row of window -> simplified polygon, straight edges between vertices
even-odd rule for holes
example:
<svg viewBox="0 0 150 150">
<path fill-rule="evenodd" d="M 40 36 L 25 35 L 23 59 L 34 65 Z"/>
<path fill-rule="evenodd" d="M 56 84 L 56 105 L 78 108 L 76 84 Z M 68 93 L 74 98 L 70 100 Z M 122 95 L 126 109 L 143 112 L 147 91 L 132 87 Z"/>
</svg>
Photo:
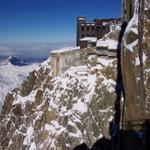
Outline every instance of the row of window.
<svg viewBox="0 0 150 150">
<path fill-rule="evenodd" d="M 106 26 L 100 26 L 95 28 L 98 30 L 105 29 L 106 29 Z"/>
<path fill-rule="evenodd" d="M 93 27 L 87 26 L 82 26 L 81 29 L 83 31 L 87 30 L 87 31 L 91 30 L 94 31 L 94 27 L 92 26 Z"/>
<path fill-rule="evenodd" d="M 81 36 L 82 38 L 87 37 L 95 37 L 95 35 L 94 34 L 90 35 L 88 34 L 86 35 L 82 34 Z"/>
<path fill-rule="evenodd" d="M 82 26 L 81 29 L 81 31 L 87 31 L 92 30 L 93 32 L 96 28 L 96 31 L 98 31 L 102 29 L 104 29 L 102 30 L 106 29 L 106 26 L 100 26 L 95 28 L 94 26 L 90 27 L 91 26 Z"/>
</svg>

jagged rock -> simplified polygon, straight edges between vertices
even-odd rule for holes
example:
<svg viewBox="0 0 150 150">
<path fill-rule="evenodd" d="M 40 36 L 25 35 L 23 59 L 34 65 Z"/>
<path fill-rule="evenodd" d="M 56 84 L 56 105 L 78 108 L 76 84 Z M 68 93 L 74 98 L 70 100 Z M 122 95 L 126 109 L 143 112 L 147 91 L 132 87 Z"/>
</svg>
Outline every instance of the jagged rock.
<svg viewBox="0 0 150 150">
<path fill-rule="evenodd" d="M 36 94 L 35 99 L 35 104 L 37 107 L 40 103 L 41 105 L 43 93 L 43 90 L 39 89 Z"/>
<path fill-rule="evenodd" d="M 12 112 L 13 112 L 15 116 L 23 116 L 23 111 L 20 104 L 17 104 L 16 106 L 12 108 Z"/>
<path fill-rule="evenodd" d="M 110 138 L 109 127 L 109 122 L 113 119 L 114 111 L 113 106 L 115 99 L 116 59 L 112 58 L 98 58 L 95 56 L 89 58 L 89 62 L 88 66 L 80 66 L 71 68 L 59 76 L 55 77 L 51 76 L 54 74 L 50 70 L 49 60 L 43 63 L 39 68 L 32 72 L 19 88 L 8 95 L 4 103 L 1 116 L 2 124 L 0 125 L 3 131 L 0 134 L 2 148 L 7 149 L 13 149 L 15 144 L 17 149 L 37 149 L 41 150 L 45 149 L 52 150 L 58 149 L 63 150 L 68 150 L 85 141 L 90 147 L 100 137 L 105 136 Z M 9 104 L 6 104 L 7 100 Z"/>
<path fill-rule="evenodd" d="M 126 40 L 126 43 L 127 45 L 132 43 L 138 39 L 138 35 L 132 31 L 130 32 L 129 32 L 124 35 Z"/>
<path fill-rule="evenodd" d="M 36 111 L 36 107 L 34 102 L 27 101 L 27 103 L 26 103 L 24 111 L 27 116 L 31 115 Z M 36 99 L 36 98 L 35 97 L 35 99 Z"/>
<path fill-rule="evenodd" d="M 1 113 L 3 114 L 4 113 L 5 114 L 6 112 L 6 114 L 10 112 L 12 106 L 13 98 L 13 94 L 8 93 L 8 94 L 5 99 L 3 106 L 3 109 Z"/>
<path fill-rule="evenodd" d="M 30 73 L 26 80 L 27 81 L 24 81 L 21 87 L 20 92 L 23 97 L 27 96 L 28 95 L 29 95 L 33 88 L 35 84 L 36 79 L 35 72 L 36 71 L 34 71 Z"/>
<path fill-rule="evenodd" d="M 150 118 L 147 113 L 149 113 L 149 93 L 148 91 L 150 90 L 148 84 L 147 84 L 149 80 L 149 71 L 150 63 L 148 57 L 150 56 L 149 54 L 150 44 L 149 46 L 150 40 L 150 35 L 149 31 L 150 23 L 149 16 L 150 18 L 149 8 L 150 10 L 149 0 L 141 1 L 135 0 L 137 1 L 130 0 L 130 2 L 127 2 L 127 0 L 124 0 L 124 4 L 126 4 L 130 5 L 131 9 L 127 9 L 125 13 L 125 10 L 123 15 L 126 22 L 127 21 L 128 25 L 125 31 L 125 33 L 123 37 L 122 54 L 122 65 L 123 75 L 125 94 L 125 99 L 126 111 L 124 115 L 125 120 L 127 121 L 138 120 L 142 120 Z M 132 8 L 132 13 L 130 12 L 131 10 Z M 125 9 L 125 5 L 123 9 Z M 129 18 L 127 20 L 125 18 Z"/>
</svg>

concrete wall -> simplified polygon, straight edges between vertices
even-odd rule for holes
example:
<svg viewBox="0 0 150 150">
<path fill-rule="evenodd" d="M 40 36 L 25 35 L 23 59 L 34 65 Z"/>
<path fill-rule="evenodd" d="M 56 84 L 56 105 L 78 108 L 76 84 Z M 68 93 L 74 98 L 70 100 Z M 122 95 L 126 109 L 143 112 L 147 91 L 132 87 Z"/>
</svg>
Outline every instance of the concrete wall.
<svg viewBox="0 0 150 150">
<path fill-rule="evenodd" d="M 74 66 L 86 65 L 88 62 L 88 56 L 94 54 L 100 57 L 104 56 L 109 57 L 116 57 L 116 50 L 108 50 L 107 48 L 105 49 L 101 49 L 103 48 L 96 50 L 97 49 L 92 47 L 92 48 L 77 49 L 75 50 L 58 53 L 51 53 L 51 59 L 50 64 L 54 74 L 54 76 L 56 76 L 64 72 L 71 67 Z"/>
<path fill-rule="evenodd" d="M 82 65 L 87 63 L 87 52 L 89 52 L 85 49 L 79 49 L 77 50 L 70 51 L 59 53 L 51 53 L 51 66 L 54 72 L 54 76 L 56 76 L 64 72 L 68 69 L 73 66 L 77 66 Z"/>
</svg>

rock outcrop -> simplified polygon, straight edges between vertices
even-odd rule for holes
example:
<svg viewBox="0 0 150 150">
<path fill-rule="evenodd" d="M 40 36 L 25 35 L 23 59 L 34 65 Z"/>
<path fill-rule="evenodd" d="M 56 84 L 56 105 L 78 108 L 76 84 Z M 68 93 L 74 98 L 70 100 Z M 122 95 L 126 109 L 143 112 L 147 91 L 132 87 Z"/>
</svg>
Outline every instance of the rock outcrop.
<svg viewBox="0 0 150 150">
<path fill-rule="evenodd" d="M 117 62 L 116 58 L 100 57 L 93 55 L 89 56 L 89 62 L 85 65 L 78 66 L 70 68 L 65 72 L 56 77 L 53 77 L 53 72 L 51 69 L 49 60 L 42 64 L 39 68 L 32 72 L 30 74 L 20 87 L 15 89 L 7 95 L 2 109 L 0 129 L 0 140 L 1 142 L 0 149 L 5 150 L 22 150 L 41 150 L 45 149 L 50 150 L 69 150 L 78 145 L 75 150 L 80 149 L 88 149 L 95 143 L 92 149 L 95 149 L 101 145 L 101 149 L 107 149 L 111 147 L 111 149 L 120 150 L 144 149 L 148 150 L 150 147 L 148 144 L 150 133 L 149 134 L 150 104 L 150 64 L 149 60 L 150 52 L 150 0 L 123 0 L 123 23 L 124 31 L 120 33 L 120 36 L 118 48 L 118 62 L 118 77 L 117 74 Z M 113 132 L 110 128 L 112 119 L 114 118 L 113 127 Z M 124 96 L 124 101 L 121 97 L 121 89 Z M 119 86 L 116 86 L 116 78 Z M 115 104 L 115 112 L 114 112 L 114 102 Z M 107 139 L 111 138 L 111 142 Z M 87 143 L 80 145 L 82 143 Z"/>
<path fill-rule="evenodd" d="M 131 4 L 131 9 L 127 9 L 125 13 L 124 14 L 125 21 L 129 22 L 128 23 L 122 42 L 122 63 L 123 77 L 125 93 L 125 111 L 123 115 L 124 119 L 126 122 L 131 121 L 129 122 L 136 121 L 143 121 L 150 118 L 150 109 L 149 102 L 150 104 L 150 99 L 149 90 L 150 92 L 149 83 L 150 73 L 149 56 L 150 44 L 149 46 L 150 40 L 150 1 L 148 0 L 141 1 L 139 0 L 130 0 L 130 2 L 126 0 L 124 0 L 124 4 L 125 3 Z"/>
<path fill-rule="evenodd" d="M 52 150 L 56 149 L 65 150 L 69 150 L 79 144 L 85 142 L 90 146 L 97 141 L 97 139 L 104 136 L 110 139 L 109 124 L 113 119 L 114 109 L 113 105 L 115 100 L 115 91 L 116 69 L 116 59 L 104 58 L 99 58 L 96 56 L 89 56 L 89 63 L 84 66 L 72 67 L 64 73 L 56 77 L 52 76 L 52 71 L 49 64 L 50 60 L 41 65 L 38 69 L 32 72 L 22 84 L 19 88 L 15 89 L 7 95 L 2 109 L 1 118 L 0 137 L 1 145 L 0 149 L 5 150 L 22 150 L 20 149 L 29 150 L 45 150 L 43 149 Z"/>
</svg>

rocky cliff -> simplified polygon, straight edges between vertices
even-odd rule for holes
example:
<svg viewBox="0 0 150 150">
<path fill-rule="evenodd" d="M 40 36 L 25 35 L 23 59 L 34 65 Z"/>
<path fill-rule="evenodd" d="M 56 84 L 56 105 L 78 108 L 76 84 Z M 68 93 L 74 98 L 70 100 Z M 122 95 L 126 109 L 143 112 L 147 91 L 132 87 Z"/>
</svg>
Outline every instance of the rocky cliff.
<svg viewBox="0 0 150 150">
<path fill-rule="evenodd" d="M 145 124 L 150 118 L 150 83 L 150 64 L 149 59 L 150 51 L 150 0 L 123 0 L 123 10 L 122 8 L 123 24 L 119 39 L 118 52 L 118 68 L 116 59 L 106 58 L 94 56 L 89 56 L 89 62 L 83 66 L 72 67 L 62 74 L 56 77 L 53 77 L 49 59 L 37 69 L 30 74 L 20 87 L 17 88 L 7 95 L 2 109 L 0 131 L 1 150 L 12 150 L 17 149 L 32 150 L 34 149 L 41 150 L 45 149 L 50 150 L 69 150 L 83 142 L 90 146 L 100 138 L 106 139 L 105 141 L 101 141 L 102 149 L 106 149 L 107 139 L 111 138 L 111 149 L 127 150 L 144 149 L 149 149 L 149 129 L 150 127 Z M 114 131 L 110 130 L 110 122 L 114 119 Z M 123 94 L 124 100 L 120 99 Z M 116 87 L 116 95 L 115 92 L 115 85 Z M 115 112 L 114 109 L 114 102 L 115 104 Z"/>
<path fill-rule="evenodd" d="M 123 18 L 122 27 L 127 27 L 122 29 L 124 33 L 121 38 L 120 43 L 121 47 L 120 48 L 121 52 L 120 53 L 121 55 L 120 60 L 122 75 L 123 82 L 123 86 L 122 90 L 124 94 L 123 110 L 120 116 L 122 120 L 121 125 L 121 131 L 118 132 L 119 136 L 118 145 L 117 149 L 126 150 L 133 150 L 137 149 L 144 150 L 150 150 L 149 138 L 150 140 L 150 97 L 149 93 L 150 89 L 149 85 L 150 73 L 150 65 L 149 61 L 150 53 L 149 54 L 150 47 L 149 42 L 150 44 L 150 0 L 123 0 Z"/>
<path fill-rule="evenodd" d="M 113 105 L 115 100 L 115 91 L 116 69 L 116 59 L 100 58 L 96 56 L 89 56 L 89 63 L 85 66 L 72 67 L 64 73 L 59 76 L 55 77 L 52 76 L 52 71 L 50 67 L 50 59 L 43 63 L 39 68 L 32 72 L 30 74 L 20 87 L 17 88 L 7 95 L 2 109 L 1 118 L 1 129 L 0 133 L 1 149 L 4 150 L 32 150 L 36 149 L 41 150 L 45 149 L 50 150 L 58 149 L 63 150 L 69 150 L 81 143 L 84 142 L 91 146 L 99 138 L 104 136 L 110 139 L 109 124 L 113 120 L 114 109 Z"/>
<path fill-rule="evenodd" d="M 122 42 L 122 63 L 123 76 L 125 95 L 125 106 L 126 112 L 125 110 L 124 117 L 125 121 L 142 120 L 149 119 L 150 107 L 150 92 L 149 94 L 150 89 L 149 84 L 150 76 L 150 65 L 149 61 L 150 53 L 149 54 L 150 48 L 150 44 L 149 46 L 150 40 L 150 1 L 148 0 L 141 1 L 139 0 L 129 0 L 131 1 L 124 0 L 124 3 L 128 4 L 131 9 L 129 9 L 125 10 L 126 7 L 124 7 L 124 22 L 127 22 L 128 24 L 123 37 Z"/>
</svg>

